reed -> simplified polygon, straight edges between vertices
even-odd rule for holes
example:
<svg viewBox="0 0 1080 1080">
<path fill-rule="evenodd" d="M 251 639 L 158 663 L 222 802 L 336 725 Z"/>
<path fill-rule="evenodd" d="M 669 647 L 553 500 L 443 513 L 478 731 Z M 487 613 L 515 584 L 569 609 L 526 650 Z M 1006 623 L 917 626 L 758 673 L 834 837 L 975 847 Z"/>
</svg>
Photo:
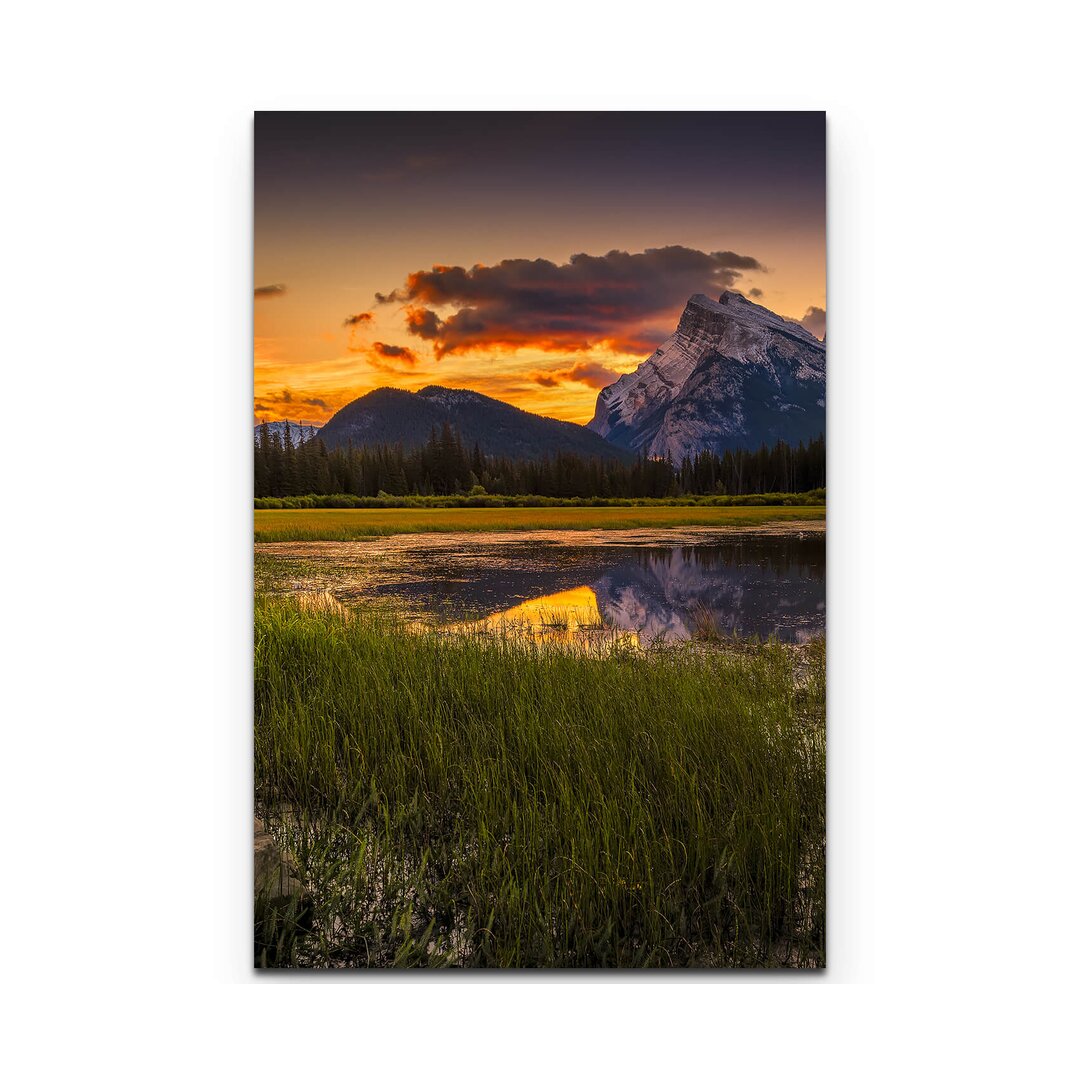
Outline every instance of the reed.
<svg viewBox="0 0 1080 1080">
<path fill-rule="evenodd" d="M 735 652 L 691 646 L 638 650 L 617 644 L 595 657 L 509 638 L 405 633 L 384 614 L 301 608 L 294 600 L 261 596 L 256 600 L 255 765 L 257 807 L 300 868 L 308 893 L 303 931 L 291 932 L 287 919 L 263 930 L 260 962 L 307 966 L 651 967 L 656 966 L 820 966 L 824 963 L 825 831 L 824 643 L 798 651 L 771 642 Z"/>
</svg>

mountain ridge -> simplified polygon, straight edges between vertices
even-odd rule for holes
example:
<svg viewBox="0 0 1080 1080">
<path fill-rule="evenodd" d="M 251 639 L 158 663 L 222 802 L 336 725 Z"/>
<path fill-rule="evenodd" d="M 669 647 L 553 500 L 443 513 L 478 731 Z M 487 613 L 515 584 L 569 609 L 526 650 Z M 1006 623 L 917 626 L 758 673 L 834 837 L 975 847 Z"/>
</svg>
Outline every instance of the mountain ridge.
<svg viewBox="0 0 1080 1080">
<path fill-rule="evenodd" d="M 537 459 L 563 452 L 621 461 L 631 460 L 633 454 L 607 441 L 584 426 L 531 413 L 478 392 L 433 384 L 414 392 L 387 386 L 373 390 L 344 406 L 323 425 L 319 435 L 329 449 L 347 445 L 400 444 L 409 450 L 427 443 L 432 429 L 447 423 L 457 430 L 467 448 L 477 443 L 485 454 L 498 457 Z"/>
</svg>

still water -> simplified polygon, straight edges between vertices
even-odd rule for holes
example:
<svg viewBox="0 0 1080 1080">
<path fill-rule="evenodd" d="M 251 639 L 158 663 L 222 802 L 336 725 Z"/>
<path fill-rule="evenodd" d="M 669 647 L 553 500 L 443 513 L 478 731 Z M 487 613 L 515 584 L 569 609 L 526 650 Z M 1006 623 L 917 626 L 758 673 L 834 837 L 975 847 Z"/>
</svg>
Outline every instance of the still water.
<svg viewBox="0 0 1080 1080">
<path fill-rule="evenodd" d="M 795 535 L 732 536 L 721 531 L 684 529 L 677 532 L 598 532 L 402 536 L 364 543 L 275 545 L 278 553 L 333 572 L 333 596 L 342 603 L 389 602 L 407 619 L 459 630 L 514 632 L 552 641 L 598 634 L 643 645 L 711 636 L 775 637 L 788 642 L 803 642 L 825 631 L 825 540 L 822 531 Z"/>
</svg>

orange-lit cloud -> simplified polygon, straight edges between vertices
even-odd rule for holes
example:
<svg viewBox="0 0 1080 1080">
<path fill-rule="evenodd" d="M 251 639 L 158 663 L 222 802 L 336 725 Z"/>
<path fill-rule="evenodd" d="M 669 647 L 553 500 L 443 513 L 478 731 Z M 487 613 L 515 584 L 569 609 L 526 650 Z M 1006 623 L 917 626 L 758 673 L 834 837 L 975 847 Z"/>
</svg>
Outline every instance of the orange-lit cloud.
<svg viewBox="0 0 1080 1080">
<path fill-rule="evenodd" d="M 374 323 L 374 314 L 370 312 L 362 312 L 347 316 L 343 322 L 343 326 L 349 330 L 347 349 L 352 353 L 365 353 L 369 352 L 369 346 L 357 343 L 357 332 L 366 329 L 370 329 Z"/>
<path fill-rule="evenodd" d="M 254 299 L 269 299 L 278 298 L 284 295 L 287 290 L 285 284 L 274 284 L 254 288 Z"/>
<path fill-rule="evenodd" d="M 532 373 L 530 377 L 538 385 L 551 388 L 558 386 L 564 382 L 579 382 L 595 389 L 601 389 L 615 382 L 620 377 L 620 373 L 597 362 L 576 362 L 572 367 L 553 371 L 537 371 Z"/>
<path fill-rule="evenodd" d="M 407 332 L 431 343 L 437 360 L 455 352 L 528 349 L 550 352 L 587 352 L 597 348 L 646 355 L 672 331 L 672 321 L 693 292 L 717 293 L 732 286 L 746 270 L 765 272 L 765 267 L 754 257 L 725 250 L 709 253 L 676 245 L 635 253 L 613 250 L 602 256 L 577 254 L 561 265 L 545 259 L 506 259 L 492 266 L 477 264 L 470 269 L 439 264 L 409 274 L 403 286 L 375 297 L 377 304 L 404 303 Z"/>
<path fill-rule="evenodd" d="M 255 419 L 257 423 L 281 419 L 321 423 L 336 411 L 335 407 L 322 398 L 302 396 L 286 388 L 277 392 L 256 397 L 254 404 Z"/>
<path fill-rule="evenodd" d="M 383 343 L 377 341 L 365 350 L 368 364 L 379 370 L 386 371 L 397 371 L 403 368 L 411 368 L 416 364 L 419 358 L 413 350 L 407 347 Z"/>
<path fill-rule="evenodd" d="M 442 325 L 442 320 L 431 310 L 416 306 L 410 306 L 405 309 L 406 325 L 408 332 L 422 338 L 429 339 L 436 338 Z"/>
</svg>

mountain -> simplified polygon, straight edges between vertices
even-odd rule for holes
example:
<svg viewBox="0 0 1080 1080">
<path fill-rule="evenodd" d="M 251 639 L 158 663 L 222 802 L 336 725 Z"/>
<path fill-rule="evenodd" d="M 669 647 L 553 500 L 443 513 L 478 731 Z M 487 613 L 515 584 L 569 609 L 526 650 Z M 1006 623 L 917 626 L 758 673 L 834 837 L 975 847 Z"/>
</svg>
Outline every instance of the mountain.
<svg viewBox="0 0 1080 1080">
<path fill-rule="evenodd" d="M 315 436 L 320 430 L 319 426 L 308 424 L 300 425 L 298 422 L 289 422 L 290 439 L 293 445 L 297 446 Z M 286 421 L 274 421 L 257 425 L 254 430 L 254 438 L 257 443 L 261 437 L 262 428 L 266 429 L 268 435 L 276 433 L 280 438 L 284 438 Z"/>
<path fill-rule="evenodd" d="M 446 421 L 458 431 L 467 450 L 477 442 L 484 454 L 517 458 L 536 459 L 561 452 L 626 461 L 633 455 L 580 425 L 540 416 L 472 391 L 429 386 L 416 392 L 387 388 L 374 390 L 343 407 L 321 429 L 321 438 L 328 448 L 352 445 L 401 443 L 407 450 L 426 443 L 433 428 L 439 430 Z"/>
<path fill-rule="evenodd" d="M 825 431 L 825 345 L 802 327 L 733 292 L 725 292 L 715 301 L 700 293 L 690 297 L 674 334 L 635 370 L 600 392 L 589 428 L 617 446 L 656 456 L 670 455 L 677 465 L 684 457 L 706 449 L 722 454 L 726 449 L 751 448 L 782 439 L 793 444 L 815 438 Z"/>
</svg>

